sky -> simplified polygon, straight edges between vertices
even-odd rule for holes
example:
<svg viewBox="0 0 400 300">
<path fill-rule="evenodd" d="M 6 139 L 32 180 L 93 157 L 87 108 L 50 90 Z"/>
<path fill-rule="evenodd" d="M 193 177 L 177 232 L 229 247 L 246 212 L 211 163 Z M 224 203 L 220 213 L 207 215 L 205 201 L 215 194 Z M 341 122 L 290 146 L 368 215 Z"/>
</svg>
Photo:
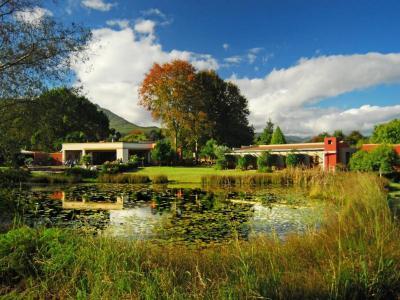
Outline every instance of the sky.
<svg viewBox="0 0 400 300">
<path fill-rule="evenodd" d="M 146 74 L 154 63 L 163 63 L 176 59 L 187 59 L 198 69 L 215 69 L 221 77 L 238 85 L 243 95 L 248 99 L 250 111 L 249 122 L 260 132 L 268 119 L 279 125 L 285 134 L 307 136 L 340 128 L 346 133 L 357 129 L 368 135 L 375 125 L 400 116 L 400 17 L 400 1 L 318 0 L 265 0 L 261 1 L 195 0 L 66 0 L 55 2 L 45 1 L 39 11 L 47 13 L 64 23 L 80 23 L 91 29 L 93 36 L 86 53 L 88 59 L 84 62 L 77 59 L 73 66 L 77 85 L 82 85 L 84 92 L 91 101 L 114 112 L 132 122 L 143 126 L 157 124 L 146 110 L 138 106 L 138 89 Z"/>
</svg>

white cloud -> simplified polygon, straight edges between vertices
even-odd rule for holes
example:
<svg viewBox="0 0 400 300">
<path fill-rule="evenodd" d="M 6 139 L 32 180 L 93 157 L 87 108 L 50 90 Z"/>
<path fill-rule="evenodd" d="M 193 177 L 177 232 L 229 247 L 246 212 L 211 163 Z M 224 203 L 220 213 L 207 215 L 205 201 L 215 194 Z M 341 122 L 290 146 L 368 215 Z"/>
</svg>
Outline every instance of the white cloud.
<svg viewBox="0 0 400 300">
<path fill-rule="evenodd" d="M 112 3 L 108 3 L 103 1 L 105 0 L 83 0 L 82 3 L 82 5 L 88 8 L 101 11 L 108 11 L 116 4 Z"/>
<path fill-rule="evenodd" d="M 39 7 L 33 7 L 32 9 L 28 9 L 23 11 L 19 11 L 15 13 L 15 17 L 18 21 L 26 23 L 33 25 L 38 25 L 44 17 L 49 16 L 53 16 L 52 12 L 46 9 Z"/>
<path fill-rule="evenodd" d="M 107 108 L 127 119 L 141 125 L 150 125 L 154 124 L 149 113 L 137 105 L 138 99 L 138 89 L 145 76 L 155 62 L 162 63 L 177 59 L 189 60 L 197 69 L 218 69 L 218 63 L 211 55 L 194 53 L 189 51 L 172 50 L 168 52 L 163 50 L 161 45 L 151 39 L 143 38 L 132 28 L 128 27 L 121 30 L 114 30 L 110 28 L 105 28 L 93 30 L 94 37 L 89 47 L 89 60 L 84 62 L 78 60 L 74 66 L 77 78 L 82 84 L 89 99 L 103 107 Z"/>
<path fill-rule="evenodd" d="M 110 26 L 116 26 L 122 29 L 123 29 L 129 26 L 130 22 L 129 20 L 125 19 L 112 19 L 114 20 L 110 20 L 106 21 L 106 24 Z"/>
<path fill-rule="evenodd" d="M 167 15 L 157 8 L 150 8 L 150 9 L 143 11 L 141 11 L 141 14 L 145 17 L 155 17 L 157 20 L 157 24 L 161 25 L 162 26 L 168 25 L 172 23 L 173 19 Z"/>
<path fill-rule="evenodd" d="M 251 115 L 251 121 L 260 131 L 268 117 L 281 124 L 284 129 L 292 134 L 298 133 L 309 134 L 317 133 L 323 130 L 343 129 L 348 131 L 354 129 L 370 130 L 375 123 L 387 120 L 400 115 L 400 106 L 381 107 L 365 105 L 355 109 L 345 110 L 334 108 L 325 109 L 317 108 L 316 104 L 327 98 L 362 89 L 382 84 L 400 83 L 400 54 L 391 54 L 369 53 L 367 54 L 321 56 L 309 59 L 301 59 L 296 65 L 286 69 L 274 70 L 263 78 L 241 78 L 231 77 L 232 81 L 238 84 L 244 94 L 249 100 Z"/>
<path fill-rule="evenodd" d="M 222 46 L 224 50 L 228 50 L 229 46 L 229 44 L 228 43 L 224 43 Z"/>
<path fill-rule="evenodd" d="M 141 20 L 137 20 L 134 27 L 135 31 L 142 34 L 146 34 L 153 35 L 156 24 L 154 21 L 150 20 L 139 19 Z"/>
<path fill-rule="evenodd" d="M 224 58 L 224 61 L 229 64 L 237 64 L 241 62 L 242 61 L 242 57 L 240 56 L 232 56 L 230 57 Z"/>
</svg>

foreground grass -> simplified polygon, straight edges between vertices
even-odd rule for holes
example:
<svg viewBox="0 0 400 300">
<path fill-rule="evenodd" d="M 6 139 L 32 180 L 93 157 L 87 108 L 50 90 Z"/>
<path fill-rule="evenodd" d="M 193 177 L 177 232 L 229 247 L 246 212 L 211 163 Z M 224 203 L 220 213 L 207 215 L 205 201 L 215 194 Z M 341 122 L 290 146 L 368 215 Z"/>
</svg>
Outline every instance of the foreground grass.
<svg viewBox="0 0 400 300">
<path fill-rule="evenodd" d="M 193 184 L 200 184 L 202 176 L 213 175 L 233 175 L 254 174 L 258 173 L 254 170 L 245 171 L 237 170 L 216 170 L 211 167 L 177 167 L 154 166 L 148 167 L 141 168 L 135 173 L 148 176 L 151 178 L 157 175 L 163 175 L 167 176 L 169 180 L 176 183 Z"/>
<path fill-rule="evenodd" d="M 159 245 L 149 242 L 137 242 L 113 238 L 86 236 L 58 229 L 35 230 L 22 227 L 0 236 L 0 295 L 7 299 L 26 298 L 130 299 L 301 299 L 309 298 L 330 299 L 363 299 L 367 298 L 396 299 L 400 296 L 400 230 L 391 215 L 387 205 L 387 197 L 381 180 L 375 176 L 366 174 L 341 174 L 338 176 L 320 177 L 313 189 L 314 193 L 320 193 L 324 198 L 337 206 L 337 210 L 328 213 L 326 220 L 319 230 L 303 235 L 293 235 L 282 241 L 275 238 L 257 238 L 248 242 L 235 241 L 230 244 L 200 249 L 192 247 L 172 245 Z"/>
</svg>

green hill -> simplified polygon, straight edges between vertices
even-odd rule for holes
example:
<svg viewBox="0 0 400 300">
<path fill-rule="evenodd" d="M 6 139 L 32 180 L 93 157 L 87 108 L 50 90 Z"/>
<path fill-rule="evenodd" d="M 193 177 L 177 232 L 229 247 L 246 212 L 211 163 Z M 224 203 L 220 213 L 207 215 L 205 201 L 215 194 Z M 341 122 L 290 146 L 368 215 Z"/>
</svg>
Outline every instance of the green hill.
<svg viewBox="0 0 400 300">
<path fill-rule="evenodd" d="M 121 117 L 109 110 L 98 106 L 98 109 L 106 114 L 110 122 L 110 128 L 113 128 L 118 131 L 123 135 L 127 135 L 130 131 L 135 130 L 140 130 L 144 132 L 148 132 L 152 130 L 156 130 L 160 128 L 154 126 L 148 127 L 143 127 L 130 122 Z"/>
</svg>

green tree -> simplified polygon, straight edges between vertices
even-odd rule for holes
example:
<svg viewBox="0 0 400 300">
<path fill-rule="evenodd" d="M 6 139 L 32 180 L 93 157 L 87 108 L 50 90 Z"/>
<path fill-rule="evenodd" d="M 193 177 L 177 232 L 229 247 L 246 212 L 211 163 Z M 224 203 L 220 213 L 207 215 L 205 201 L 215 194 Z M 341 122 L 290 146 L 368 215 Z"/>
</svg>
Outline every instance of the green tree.
<svg viewBox="0 0 400 300">
<path fill-rule="evenodd" d="M 155 147 L 151 152 L 151 156 L 153 161 L 157 162 L 160 166 L 163 165 L 168 164 L 173 160 L 174 154 L 171 145 L 168 141 L 164 140 L 161 140 L 156 143 Z"/>
<path fill-rule="evenodd" d="M 262 152 L 262 153 L 257 159 L 257 167 L 259 172 L 268 172 L 272 171 L 273 157 L 273 155 L 268 151 L 264 151 L 266 152 Z"/>
<path fill-rule="evenodd" d="M 98 111 L 96 106 L 84 97 L 80 96 L 77 91 L 65 88 L 58 88 L 44 93 L 39 97 L 33 100 L 24 102 L 8 100 L 3 102 L 12 104 L 8 108 L 2 115 L 2 122 L 0 122 L 0 155 L 10 162 L 20 149 L 26 149 L 46 151 L 55 151 L 60 150 L 62 142 L 74 142 L 97 141 L 105 139 L 109 136 L 109 122 L 107 117 L 103 113 Z"/>
<path fill-rule="evenodd" d="M 238 87 L 233 83 L 225 81 L 214 71 L 202 71 L 197 73 L 197 77 L 202 88 L 204 100 L 204 110 L 208 117 L 210 124 L 210 137 L 215 139 L 219 144 L 223 144 L 232 147 L 236 147 L 252 143 L 254 136 L 254 128 L 249 125 L 248 117 L 250 113 L 248 107 L 248 101 L 241 93 Z"/>
<path fill-rule="evenodd" d="M 345 141 L 350 145 L 354 146 L 358 144 L 360 140 L 361 141 L 365 139 L 365 137 L 358 131 L 352 131 L 350 134 L 345 137 Z"/>
<path fill-rule="evenodd" d="M 217 146 L 217 144 L 216 140 L 210 138 L 202 148 L 200 152 L 200 157 L 204 158 L 208 160 L 214 160 L 216 157 L 215 150 Z"/>
<path fill-rule="evenodd" d="M 274 130 L 274 125 L 270 119 L 267 121 L 266 126 L 261 134 L 258 138 L 257 140 L 257 144 L 262 145 L 267 145 L 271 143 L 272 137 Z"/>
<path fill-rule="evenodd" d="M 226 169 L 228 166 L 228 161 L 226 155 L 229 151 L 229 148 L 225 146 L 216 146 L 215 149 L 216 162 L 215 163 L 215 169 L 219 170 Z"/>
<path fill-rule="evenodd" d="M 371 139 L 372 144 L 373 143 L 379 143 L 396 144 L 400 143 L 400 119 L 395 119 L 387 123 L 375 126 Z"/>
<path fill-rule="evenodd" d="M 335 130 L 333 134 L 333 136 L 340 140 L 344 140 L 345 138 L 345 136 L 342 130 Z"/>
<path fill-rule="evenodd" d="M 284 135 L 279 126 L 277 126 L 272 136 L 271 140 L 271 144 L 286 144 L 286 140 Z"/>
<path fill-rule="evenodd" d="M 369 171 L 373 171 L 374 168 L 372 158 L 369 152 L 361 150 L 359 150 L 351 156 L 349 164 L 350 169 L 353 171 L 361 171 L 365 172 Z"/>
<path fill-rule="evenodd" d="M 86 49 L 87 42 L 91 36 L 91 32 L 75 23 L 68 25 L 65 21 L 58 20 L 50 14 L 38 13 L 40 4 L 44 1 L 36 0 L 0 0 L 0 98 L 26 99 L 39 94 L 48 87 L 50 81 L 52 85 L 69 78 L 71 65 L 77 54 L 80 53 L 81 59 L 86 59 L 82 55 L 82 50 Z"/>
<path fill-rule="evenodd" d="M 291 151 L 291 152 L 287 154 L 286 159 L 286 165 L 289 167 L 295 167 L 299 165 L 300 161 L 299 156 L 295 151 Z"/>
<path fill-rule="evenodd" d="M 327 132 L 323 132 L 315 136 L 310 139 L 310 142 L 315 143 L 320 142 L 324 142 L 325 137 L 327 137 L 332 136 Z"/>
</svg>

